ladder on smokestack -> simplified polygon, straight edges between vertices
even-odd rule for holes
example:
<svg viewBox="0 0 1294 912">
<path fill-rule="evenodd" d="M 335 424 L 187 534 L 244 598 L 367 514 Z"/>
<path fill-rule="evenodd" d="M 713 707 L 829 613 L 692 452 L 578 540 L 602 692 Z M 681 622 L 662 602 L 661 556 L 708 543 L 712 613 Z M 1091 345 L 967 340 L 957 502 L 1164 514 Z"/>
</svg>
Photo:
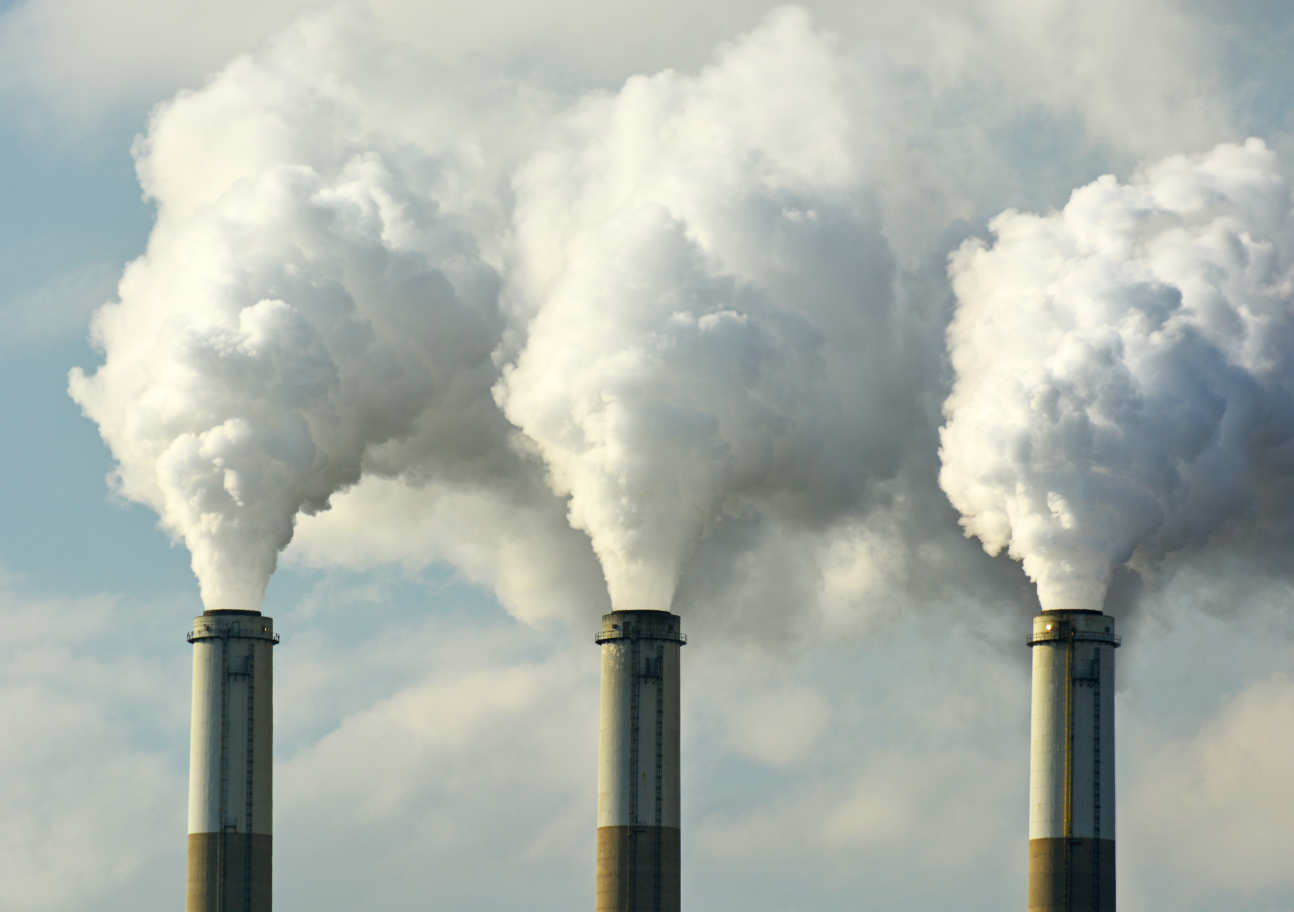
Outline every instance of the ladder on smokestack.
<svg viewBox="0 0 1294 912">
<path fill-rule="evenodd" d="M 653 900 L 655 912 L 660 912 L 662 899 L 662 817 L 664 759 L 663 730 L 665 697 L 664 692 L 664 646 L 658 643 L 656 651 L 655 677 L 657 692 L 656 697 L 655 732 L 654 855 L 653 861 L 654 887 Z"/>
<path fill-rule="evenodd" d="M 252 905 L 253 812 L 254 806 L 253 789 L 254 785 L 255 717 L 255 673 L 254 658 L 255 654 L 254 649 L 246 656 L 247 691 L 246 726 L 247 749 L 245 783 L 245 806 L 246 838 L 244 842 L 243 877 L 244 908 L 250 912 Z"/>
<path fill-rule="evenodd" d="M 638 798 L 639 746 L 640 728 L 639 724 L 641 673 L 639 640 L 631 636 L 630 641 L 631 680 L 630 693 L 630 755 L 629 759 L 630 795 L 629 820 L 625 832 L 625 854 L 627 875 L 624 879 L 624 894 L 620 907 L 627 910 L 633 909 L 636 896 L 637 866 Z"/>
</svg>

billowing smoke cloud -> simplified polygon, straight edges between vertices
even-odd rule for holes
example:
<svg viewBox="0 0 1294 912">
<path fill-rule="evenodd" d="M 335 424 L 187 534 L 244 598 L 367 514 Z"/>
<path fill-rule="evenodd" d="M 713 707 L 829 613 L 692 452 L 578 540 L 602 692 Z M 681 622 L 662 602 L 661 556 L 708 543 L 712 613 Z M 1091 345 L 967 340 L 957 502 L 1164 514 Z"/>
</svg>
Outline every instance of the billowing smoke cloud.
<svg viewBox="0 0 1294 912">
<path fill-rule="evenodd" d="M 257 609 L 280 550 L 290 540 L 296 515 L 326 509 L 331 496 L 370 470 L 393 474 L 413 465 L 449 478 L 487 476 L 508 459 L 508 428 L 491 401 L 492 351 L 502 331 L 496 268 L 486 263 L 468 223 L 479 218 L 455 184 L 483 179 L 462 148 L 424 136 L 418 147 L 373 127 L 370 106 L 356 102 L 351 85 L 321 83 L 293 62 L 323 54 L 342 69 L 364 49 L 340 46 L 344 31 L 304 27 L 264 61 L 239 60 L 203 91 L 180 98 L 158 112 L 138 155 L 141 179 L 160 210 L 147 253 L 129 266 L 119 286 L 120 301 L 99 312 L 93 330 L 107 360 L 93 375 L 72 371 L 70 393 L 96 422 L 118 461 L 115 483 L 125 497 L 150 505 L 189 548 L 205 605 L 212 609 Z M 337 46 L 300 48 L 332 35 Z"/>
<path fill-rule="evenodd" d="M 783 10 L 722 54 L 696 78 L 669 73 L 631 79 L 615 96 L 588 99 L 518 176 L 518 265 L 509 287 L 510 307 L 530 316 L 522 344 L 496 392 L 509 418 L 536 442 L 549 466 L 554 490 L 569 497 L 571 523 L 587 532 L 603 566 L 613 604 L 621 608 L 669 609 L 684 559 L 724 522 L 776 520 L 821 525 L 864 502 L 870 481 L 895 473 L 905 417 L 890 411 L 910 390 L 902 313 L 895 300 L 892 260 L 867 201 L 863 153 L 852 127 L 850 68 L 801 11 Z"/>
<path fill-rule="evenodd" d="M 991 222 L 995 243 L 967 242 L 952 256 L 949 269 L 959 306 L 947 336 L 956 377 L 941 435 L 942 485 L 965 526 L 991 554 L 1005 549 L 1024 564 L 1045 609 L 1100 608 L 1114 567 L 1149 567 L 1174 550 L 1202 544 L 1230 529 L 1284 520 L 1294 505 L 1294 226 L 1290 182 L 1276 155 L 1257 139 L 1241 145 L 1222 145 L 1205 155 L 1165 159 L 1123 184 L 1108 176 L 1076 191 L 1062 211 L 1040 216 L 1008 211 Z"/>
<path fill-rule="evenodd" d="M 209 608 L 254 608 L 300 517 L 312 515 L 308 562 L 451 559 L 497 591 L 519 617 L 546 617 L 556 608 L 518 605 L 523 598 L 590 603 L 594 552 L 617 607 L 763 600 L 820 607 L 839 621 L 865 600 L 893 602 L 932 566 L 952 567 L 958 593 L 1004 581 L 959 534 L 934 480 L 948 302 L 941 250 L 1009 174 L 1025 199 L 1038 198 L 1047 175 L 1015 166 L 944 168 L 950 148 L 982 163 L 1034 101 L 988 104 L 911 68 L 911 47 L 893 59 L 847 45 L 794 9 L 782 9 L 720 49 L 700 72 L 633 76 L 616 91 L 563 96 L 457 65 L 447 73 L 356 5 L 301 21 L 256 55 L 236 60 L 206 85 L 159 108 L 135 153 L 142 185 L 159 210 L 147 252 L 125 271 L 116 301 L 94 321 L 105 364 L 71 377 L 71 392 L 114 452 L 119 492 L 158 511 L 164 526 L 187 545 Z M 963 123 L 931 131 L 944 105 L 981 104 Z M 371 536 L 361 517 L 381 515 L 400 527 Z M 418 522 L 418 504 L 437 504 L 435 521 Z M 556 566 L 530 575 L 523 564 L 544 559 Z M 347 509 L 320 519 L 343 491 Z M 973 187 L 958 175 L 989 175 Z"/>
<path fill-rule="evenodd" d="M 589 536 L 617 607 L 670 607 L 685 557 L 703 564 L 732 559 L 741 536 L 715 534 L 731 523 L 754 529 L 769 521 L 817 531 L 866 508 L 875 481 L 893 476 L 910 433 L 921 364 L 867 183 L 856 104 L 859 72 L 802 11 L 782 10 L 722 51 L 699 76 L 633 77 L 617 93 L 588 95 L 530 133 L 549 105 L 539 93 L 483 84 L 458 103 L 438 96 L 434 73 L 386 45 L 366 50 L 363 18 L 344 10 L 302 25 L 259 58 L 236 61 L 208 86 L 161 108 L 138 152 L 140 178 L 160 210 L 148 252 L 126 270 L 118 301 L 98 315 L 94 330 L 107 359 L 94 375 L 73 372 L 70 389 L 114 451 L 120 493 L 153 507 L 189 548 L 208 608 L 255 608 L 299 515 L 316 513 L 367 474 L 411 485 L 449 484 L 484 492 L 463 534 L 501 520 L 500 501 L 544 515 L 560 497 L 573 527 Z M 329 79 L 314 72 L 320 59 L 330 60 Z M 433 86 L 411 99 L 409 84 Z"/>
</svg>

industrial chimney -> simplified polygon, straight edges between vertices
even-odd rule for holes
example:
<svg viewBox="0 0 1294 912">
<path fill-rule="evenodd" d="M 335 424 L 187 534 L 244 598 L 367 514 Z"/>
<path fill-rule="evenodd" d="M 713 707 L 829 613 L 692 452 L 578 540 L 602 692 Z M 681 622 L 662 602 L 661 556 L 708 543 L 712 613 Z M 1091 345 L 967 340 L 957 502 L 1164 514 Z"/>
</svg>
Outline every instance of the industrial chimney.
<svg viewBox="0 0 1294 912">
<path fill-rule="evenodd" d="M 680 617 L 667 612 L 637 610 L 606 613 L 596 641 L 602 648 L 595 898 L 595 912 L 680 912 L 680 755 L 679 670 L 680 648 L 687 640 L 680 630 Z"/>
<path fill-rule="evenodd" d="M 1098 611 L 1048 610 L 1033 619 L 1033 632 L 1027 643 L 1033 648 L 1028 889 L 1028 912 L 1115 912 L 1114 701 L 1114 650 L 1119 645 L 1113 618 Z"/>
<path fill-rule="evenodd" d="M 197 618 L 187 640 L 194 645 L 194 669 L 192 698 L 186 912 L 271 912 L 272 741 L 272 648 L 278 641 L 271 619 L 253 611 L 207 611 Z"/>
</svg>

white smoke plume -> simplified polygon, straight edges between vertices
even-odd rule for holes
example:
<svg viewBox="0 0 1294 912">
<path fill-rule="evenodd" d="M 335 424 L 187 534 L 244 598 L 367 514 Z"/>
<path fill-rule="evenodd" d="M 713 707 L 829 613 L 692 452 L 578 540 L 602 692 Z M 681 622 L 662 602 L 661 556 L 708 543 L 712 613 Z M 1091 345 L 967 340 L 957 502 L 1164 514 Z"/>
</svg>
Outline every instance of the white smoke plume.
<svg viewBox="0 0 1294 912">
<path fill-rule="evenodd" d="M 1044 609 L 1101 608 L 1115 567 L 1147 568 L 1178 549 L 1202 546 L 1227 531 L 1286 521 L 1294 501 L 1294 217 L 1289 176 L 1274 151 L 1252 139 L 1242 145 L 1221 145 L 1204 155 L 1167 158 L 1122 184 L 1108 175 L 1074 192 L 1064 210 L 1041 216 L 1007 211 L 991 222 L 994 243 L 967 242 L 951 257 L 949 271 L 958 302 L 947 340 L 956 376 L 941 437 L 941 484 L 971 534 L 993 555 L 1006 548 L 1035 582 Z"/>
<path fill-rule="evenodd" d="M 547 617 L 554 608 L 519 605 L 521 598 L 587 603 L 595 552 L 614 605 L 630 608 L 750 601 L 755 590 L 841 618 L 881 592 L 890 603 L 929 566 L 956 567 L 958 593 L 1004 581 L 960 536 L 936 483 L 937 409 L 945 394 L 944 333 L 950 303 L 941 252 L 1007 183 L 1029 200 L 1069 162 L 1037 170 L 992 159 L 999 135 L 1047 99 L 978 100 L 953 76 L 913 69 L 925 43 L 882 53 L 821 30 L 802 9 L 780 9 L 725 45 L 700 70 L 631 77 L 616 90 L 565 94 L 475 71 L 462 59 L 449 71 L 356 4 L 300 21 L 269 45 L 159 108 L 136 150 L 138 174 L 158 213 L 147 251 L 125 271 L 116 301 L 94 321 L 105 364 L 71 376 L 70 390 L 113 451 L 117 491 L 156 510 L 169 531 L 188 546 L 208 608 L 255 608 L 283 547 L 308 515 L 307 562 L 450 560 L 497 592 L 519 617 Z M 385 516 L 400 527 L 373 535 L 363 516 Z M 954 125 L 942 124 L 942 111 L 980 105 Z M 437 504 L 435 521 L 418 522 L 416 504 Z M 524 563 L 547 559 L 560 566 L 526 574 Z M 324 512 L 345 491 L 346 510 Z"/>
<path fill-rule="evenodd" d="M 894 268 L 867 199 L 865 154 L 853 129 L 853 73 L 834 45 L 801 11 L 783 10 L 722 53 L 696 77 L 668 73 L 631 79 L 615 96 L 590 98 L 576 108 L 517 178 L 517 263 L 508 288 L 509 307 L 527 320 L 524 338 L 496 393 L 508 417 L 535 442 L 549 465 L 554 491 L 569 498 L 570 521 L 589 534 L 617 608 L 669 609 L 685 557 L 705 550 L 706 539 L 725 521 L 788 521 L 819 525 L 860 506 L 871 482 L 896 472 L 904 422 L 889 409 L 911 397 L 905 319 L 893 293 Z"/>
<path fill-rule="evenodd" d="M 72 371 L 70 393 L 96 422 L 118 462 L 114 482 L 122 495 L 155 508 L 167 530 L 184 539 L 208 609 L 258 609 L 280 549 L 289 542 L 297 514 L 327 509 L 330 497 L 369 470 L 394 474 L 410 463 L 450 478 L 487 475 L 508 459 L 507 428 L 489 396 L 496 374 L 490 355 L 501 333 L 497 270 L 486 262 L 469 225 L 484 218 L 460 186 L 487 182 L 461 135 L 411 137 L 376 127 L 373 106 L 357 98 L 354 83 L 321 81 L 296 62 L 322 56 L 344 73 L 348 61 L 364 60 L 359 31 L 305 26 L 262 60 L 239 59 L 206 88 L 162 107 L 137 152 L 140 179 L 159 210 L 147 253 L 128 267 L 119 286 L 120 300 L 98 313 L 93 329 L 106 361 L 93 375 Z M 401 117 L 387 116 L 397 131 L 411 129 Z"/>
<path fill-rule="evenodd" d="M 460 486 L 541 514 L 564 498 L 571 525 L 589 536 L 616 606 L 670 608 L 685 558 L 703 565 L 731 560 L 743 536 L 713 534 L 728 524 L 788 523 L 812 531 L 865 511 L 876 481 L 894 476 L 913 433 L 930 331 L 916 338 L 872 197 L 858 105 L 861 72 L 804 12 L 788 8 L 724 48 L 700 74 L 633 77 L 618 92 L 579 97 L 556 117 L 541 92 L 480 82 L 465 90 L 370 34 L 361 15 L 343 9 L 292 30 L 265 54 L 238 60 L 202 89 L 162 107 L 137 151 L 141 181 L 159 209 L 149 249 L 122 277 L 119 301 L 101 311 L 94 326 L 106 363 L 91 375 L 73 371 L 71 390 L 119 460 L 115 483 L 123 496 L 152 506 L 189 548 L 208 608 L 255 608 L 299 515 L 316 513 L 365 475 Z M 461 526 L 478 534 L 491 507 Z"/>
</svg>

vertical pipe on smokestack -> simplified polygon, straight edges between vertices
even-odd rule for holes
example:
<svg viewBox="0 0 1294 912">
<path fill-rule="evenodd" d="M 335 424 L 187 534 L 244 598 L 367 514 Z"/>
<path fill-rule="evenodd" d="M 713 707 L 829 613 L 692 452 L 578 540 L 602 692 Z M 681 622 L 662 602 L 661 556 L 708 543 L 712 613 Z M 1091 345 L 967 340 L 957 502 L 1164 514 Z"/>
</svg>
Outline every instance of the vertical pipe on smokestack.
<svg viewBox="0 0 1294 912">
<path fill-rule="evenodd" d="M 272 646 L 278 642 L 271 619 L 253 611 L 208 611 L 197 618 L 187 640 L 195 646 L 192 699 L 186 912 L 271 912 L 272 739 Z"/>
<path fill-rule="evenodd" d="M 1113 618 L 1098 611 L 1048 610 L 1033 619 L 1033 632 L 1027 643 L 1033 648 L 1030 790 L 1028 912 L 1115 912 L 1114 707 L 1114 650 L 1119 644 Z"/>
<path fill-rule="evenodd" d="M 686 641 L 677 615 L 660 611 L 614 611 L 603 616 L 603 625 L 595 641 L 602 647 L 595 900 L 595 912 L 680 912 L 680 755 L 679 670 L 680 648 Z"/>
</svg>

